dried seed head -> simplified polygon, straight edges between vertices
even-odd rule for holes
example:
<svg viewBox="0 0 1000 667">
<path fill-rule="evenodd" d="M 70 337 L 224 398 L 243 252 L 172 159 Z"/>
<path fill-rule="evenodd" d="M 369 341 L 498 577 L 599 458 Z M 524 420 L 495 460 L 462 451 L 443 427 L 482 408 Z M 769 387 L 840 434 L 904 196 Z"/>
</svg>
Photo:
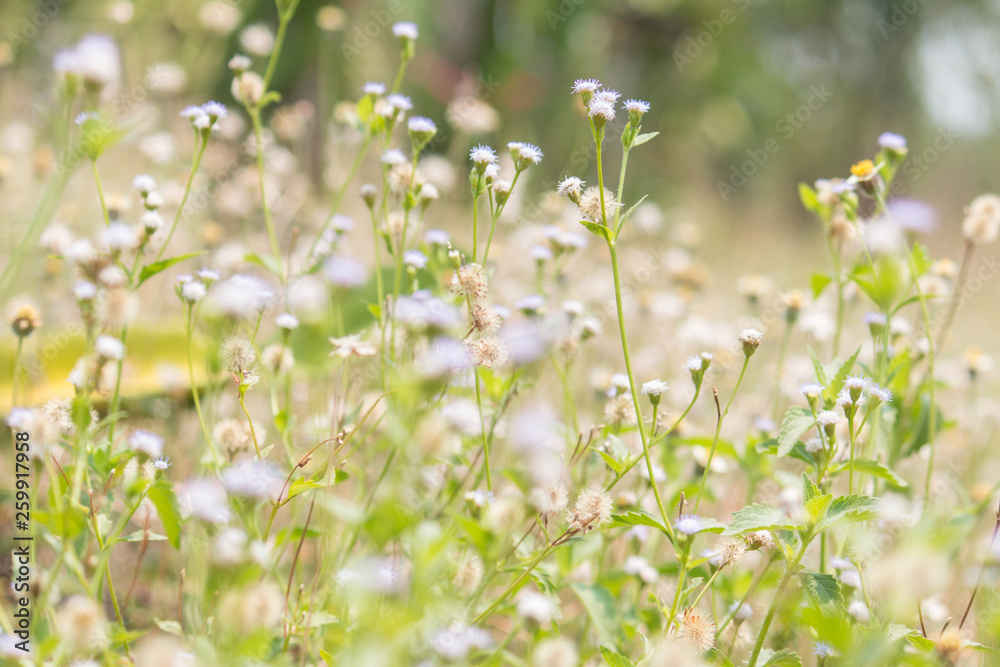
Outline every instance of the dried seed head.
<svg viewBox="0 0 1000 667">
<path fill-rule="evenodd" d="M 488 305 L 477 305 L 472 308 L 470 320 L 472 328 L 477 334 L 484 336 L 490 336 L 496 333 L 499 329 L 502 321 L 500 316 L 495 309 Z"/>
<path fill-rule="evenodd" d="M 718 556 L 720 567 L 733 566 L 738 566 L 747 550 L 747 541 L 741 537 L 727 537 L 720 537 L 715 545 L 713 550 Z"/>
<path fill-rule="evenodd" d="M 488 284 L 485 271 L 480 264 L 467 264 L 458 268 L 449 283 L 449 288 L 453 293 L 460 294 L 473 301 L 483 298 L 487 294 Z"/>
<path fill-rule="evenodd" d="M 222 346 L 221 353 L 224 362 L 228 371 L 237 377 L 241 377 L 245 371 L 250 370 L 256 360 L 256 353 L 251 342 L 247 339 L 241 336 L 231 336 L 224 341 Z"/>
<path fill-rule="evenodd" d="M 476 365 L 494 369 L 500 368 L 508 361 L 508 352 L 504 343 L 497 338 L 493 336 L 473 341 L 470 345 L 470 350 L 473 361 Z"/>
<path fill-rule="evenodd" d="M 459 593 L 465 596 L 469 596 L 473 594 L 479 586 L 482 580 L 484 572 L 482 561 L 477 556 L 471 556 L 461 561 L 457 566 L 455 574 L 452 581 Z"/>
<path fill-rule="evenodd" d="M 752 550 L 759 550 L 772 547 L 774 543 L 774 539 L 770 532 L 763 530 L 759 530 L 748 534 L 746 537 L 749 549 Z"/>
<path fill-rule="evenodd" d="M 584 218 L 592 222 L 601 223 L 607 218 L 613 217 L 619 205 L 614 194 L 610 190 L 604 189 L 604 215 L 602 215 L 601 198 L 601 190 L 595 186 L 591 186 L 585 190 L 579 199 L 578 206 Z"/>
<path fill-rule="evenodd" d="M 1000 234 L 1000 197 L 992 194 L 985 194 L 977 197 L 966 209 L 966 216 L 962 224 L 963 235 L 968 242 L 976 244 L 984 244 L 994 242 Z"/>
<path fill-rule="evenodd" d="M 539 641 L 533 652 L 534 664 L 549 667 L 576 667 L 580 661 L 577 650 L 573 643 L 565 638 L 559 637 Z"/>
<path fill-rule="evenodd" d="M 582 491 L 579 495 L 572 511 L 569 516 L 570 522 L 569 531 L 574 532 L 578 531 L 586 533 L 610 521 L 613 506 L 613 500 L 601 486 L 591 486 Z"/>
<path fill-rule="evenodd" d="M 537 510 L 541 514 L 548 520 L 561 513 L 565 510 L 568 505 L 568 491 L 564 484 L 560 483 L 556 483 L 543 488 L 537 488 L 533 489 L 530 495 L 530 500 Z"/>
<path fill-rule="evenodd" d="M 714 622 L 701 610 L 694 608 L 685 609 L 681 618 L 678 636 L 686 641 L 694 647 L 701 651 L 706 651 L 713 647 L 716 627 Z"/>
</svg>

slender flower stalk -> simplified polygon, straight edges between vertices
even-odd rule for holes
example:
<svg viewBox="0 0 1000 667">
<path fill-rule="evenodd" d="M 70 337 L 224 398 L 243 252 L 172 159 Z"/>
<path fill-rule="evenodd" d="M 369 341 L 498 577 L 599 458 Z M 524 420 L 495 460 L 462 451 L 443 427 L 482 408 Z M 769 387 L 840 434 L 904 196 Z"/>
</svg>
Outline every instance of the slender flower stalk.
<svg viewBox="0 0 1000 667">
<path fill-rule="evenodd" d="M 777 608 L 791 579 L 797 572 L 798 566 L 811 542 L 811 535 L 809 539 L 802 539 L 802 545 L 791 561 L 786 564 L 786 570 L 773 596 L 756 640 L 747 667 L 756 667 L 758 659 Z"/>
<path fill-rule="evenodd" d="M 727 404 L 725 410 L 720 411 L 718 395 L 716 390 L 714 394 L 717 411 L 717 424 L 707 460 L 699 487 L 698 495 L 694 507 L 694 512 L 697 512 L 704 494 L 704 491 L 716 450 L 722 427 L 723 421 L 728 414 L 730 408 L 743 380 L 751 356 L 745 355 L 743 364 L 735 386 Z"/>
</svg>

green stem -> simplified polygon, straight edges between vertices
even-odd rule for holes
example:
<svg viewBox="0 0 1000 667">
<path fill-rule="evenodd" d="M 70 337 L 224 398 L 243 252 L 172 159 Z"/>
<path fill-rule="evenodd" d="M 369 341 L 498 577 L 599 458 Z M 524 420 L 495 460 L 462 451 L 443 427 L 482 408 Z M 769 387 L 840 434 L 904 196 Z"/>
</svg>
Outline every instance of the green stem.
<svg viewBox="0 0 1000 667">
<path fill-rule="evenodd" d="M 192 168 L 188 178 L 183 196 L 177 210 L 169 232 L 154 260 L 154 264 L 160 260 L 176 229 L 190 193 L 194 178 L 196 174 L 207 145 L 207 136 L 202 142 L 202 136 L 200 132 L 196 130 L 196 147 L 192 164 Z"/>
<path fill-rule="evenodd" d="M 97 161 L 96 158 L 91 160 L 93 173 L 99 197 L 103 215 L 106 226 L 110 225 L 110 219 L 108 210 L 105 201 L 105 199 L 97 165 Z"/>
<path fill-rule="evenodd" d="M 671 434 L 685 418 L 696 402 L 699 396 L 701 386 L 697 385 L 695 393 L 692 399 L 684 411 L 671 427 L 660 436 L 658 440 L 662 440 Z M 642 458 L 641 456 L 632 460 L 620 474 L 607 486 L 606 491 L 610 492 L 613 488 Z M 659 443 L 654 436 L 651 441 L 650 448 Z"/>
<path fill-rule="evenodd" d="M 615 241 L 608 239 L 608 245 L 611 259 L 614 282 L 618 323 L 623 353 L 633 404 L 636 414 L 637 426 L 642 444 L 644 457 L 653 493 L 670 540 L 674 543 L 674 533 L 657 485 L 646 432 L 644 427 L 639 397 L 633 373 L 625 323 L 621 283 L 616 245 Z"/>
<path fill-rule="evenodd" d="M 697 513 L 704 491 L 718 443 L 724 418 L 728 415 L 729 410 L 738 391 L 744 377 L 750 357 L 746 355 L 736 384 L 724 411 L 718 414 L 717 425 L 710 450 L 707 462 L 703 472 L 698 494 L 694 507 L 694 513 Z"/>
<path fill-rule="evenodd" d="M 473 226 L 472 233 L 473 237 L 472 242 L 473 247 L 472 256 L 472 263 L 476 263 L 478 255 L 478 203 L 480 196 L 480 192 L 482 177 L 477 175 L 477 180 L 473 202 Z"/>
<path fill-rule="evenodd" d="M 250 115 L 253 125 L 256 147 L 257 168 L 261 203 L 269 240 L 279 280 L 284 281 L 284 272 L 282 268 L 282 261 L 280 247 L 275 230 L 271 212 L 266 199 L 264 169 L 264 153 L 262 135 L 262 126 L 259 107 L 249 108 Z"/>
<path fill-rule="evenodd" d="M 264 89 L 267 90 L 272 79 L 279 56 L 281 52 L 286 35 L 288 26 L 295 12 L 300 0 L 291 0 L 289 6 L 283 11 L 278 6 L 280 17 L 280 21 L 278 30 L 265 74 L 263 79 L 264 83 Z"/>
<path fill-rule="evenodd" d="M 506 201 L 502 204 L 497 206 L 495 211 L 492 217 L 490 230 L 485 248 L 482 265 L 485 267 L 487 263 L 492 240 L 498 220 L 505 208 L 506 204 L 513 192 L 521 171 L 516 171 L 511 183 L 511 188 Z"/>
<path fill-rule="evenodd" d="M 249 429 L 251 434 L 257 457 L 259 460 L 262 458 L 260 449 L 252 420 L 245 404 L 245 392 L 242 390 L 239 391 L 239 404 L 247 420 Z"/>
<path fill-rule="evenodd" d="M 189 380 L 191 385 L 192 397 L 200 425 L 207 444 L 212 455 L 214 463 L 218 466 L 219 462 L 219 457 L 214 444 L 213 440 L 205 422 L 200 403 L 199 394 L 193 370 L 193 360 L 192 341 L 194 321 L 196 317 L 193 304 L 189 304 L 188 308 L 187 329 L 186 333 L 187 343 L 187 352 L 189 376 Z"/>
<path fill-rule="evenodd" d="M 488 491 L 492 491 L 492 480 L 490 462 L 490 447 L 483 410 L 482 403 L 478 367 L 474 368 L 476 396 L 477 405 L 479 413 L 482 434 L 484 458 L 484 466 L 487 488 Z"/>
<path fill-rule="evenodd" d="M 343 198 L 346 192 L 356 175 L 364 158 L 367 154 L 372 141 L 372 136 L 366 136 L 358 153 L 355 158 L 344 182 L 336 193 L 329 213 L 310 247 L 307 257 L 312 258 L 316 248 L 323 235 L 327 230 L 336 213 L 340 210 Z M 376 231 L 376 261 L 377 259 L 378 249 L 377 228 Z"/>
<path fill-rule="evenodd" d="M 747 667 L 755 667 L 768 631 L 782 596 L 806 551 L 812 539 L 810 535 L 809 539 L 803 539 L 802 545 L 792 561 L 787 564 L 786 571 L 775 592 L 758 635 Z"/>
<path fill-rule="evenodd" d="M 109 426 L 108 442 L 114 444 L 114 435 L 118 420 L 117 414 L 119 404 L 122 373 L 124 363 L 124 359 L 118 363 L 115 385 L 109 411 L 111 418 Z M 125 345 L 128 331 L 128 325 L 123 325 L 120 340 L 123 346 Z"/>
</svg>

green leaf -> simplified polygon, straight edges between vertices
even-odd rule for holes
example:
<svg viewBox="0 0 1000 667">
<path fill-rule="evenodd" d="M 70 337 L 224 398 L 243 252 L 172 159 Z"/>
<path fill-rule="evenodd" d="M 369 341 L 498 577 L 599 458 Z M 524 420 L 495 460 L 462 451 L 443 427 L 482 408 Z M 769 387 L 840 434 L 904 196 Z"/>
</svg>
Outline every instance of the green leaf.
<svg viewBox="0 0 1000 667">
<path fill-rule="evenodd" d="M 792 406 L 786 413 L 777 436 L 778 447 L 777 453 L 780 458 L 789 454 L 802 435 L 816 424 L 811 410 L 800 406 Z"/>
<path fill-rule="evenodd" d="M 589 585 L 576 583 L 570 586 L 580 599 L 593 622 L 595 630 L 603 644 L 615 644 L 620 626 L 618 611 L 614 604 L 614 599 L 606 588 L 600 585 Z"/>
<path fill-rule="evenodd" d="M 287 495 L 283 502 L 286 502 L 299 495 L 313 489 L 325 488 L 325 485 L 309 478 L 298 478 L 290 486 L 288 490 Z"/>
<path fill-rule="evenodd" d="M 610 527 L 627 527 L 641 525 L 655 528 L 668 535 L 668 532 L 664 525 L 643 508 L 637 511 L 630 511 L 624 514 L 613 515 L 611 522 Z"/>
<path fill-rule="evenodd" d="M 844 599 L 838 581 L 833 575 L 826 573 L 805 572 L 800 575 L 803 587 L 810 598 L 824 613 L 837 613 L 844 607 Z"/>
<path fill-rule="evenodd" d="M 634 211 L 648 196 L 648 195 L 644 195 L 634 204 L 620 217 L 617 229 L 620 232 L 626 220 Z"/>
<path fill-rule="evenodd" d="M 732 514 L 733 519 L 723 534 L 731 535 L 759 530 L 794 530 L 800 526 L 790 519 L 777 507 L 768 504 L 758 503 L 743 508 Z"/>
<path fill-rule="evenodd" d="M 174 257 L 161 260 L 145 266 L 142 268 L 137 286 L 142 284 L 148 279 L 154 276 L 172 266 L 186 260 L 204 254 L 208 251 L 198 251 Z"/>
<path fill-rule="evenodd" d="M 616 477 L 620 477 L 625 467 L 624 464 L 618 461 L 608 453 L 598 449 L 597 452 L 610 468 L 615 473 Z"/>
<path fill-rule="evenodd" d="M 251 252 L 244 256 L 244 260 L 250 263 L 252 263 L 264 268 L 273 273 L 278 274 L 279 272 L 273 258 L 271 257 L 265 257 L 261 256 L 256 253 Z"/>
<path fill-rule="evenodd" d="M 828 507 L 825 518 L 815 526 L 816 533 L 844 521 L 853 522 L 866 521 L 876 516 L 880 507 L 880 501 L 873 497 L 853 495 L 835 497 Z"/>
<path fill-rule="evenodd" d="M 320 656 L 329 667 L 334 667 L 335 663 L 335 660 L 332 654 L 322 649 L 319 649 Z"/>
<path fill-rule="evenodd" d="M 923 276 L 929 271 L 933 263 L 933 260 L 930 255 L 928 249 L 918 241 L 913 244 L 912 251 L 915 267 L 917 271 L 917 276 Z"/>
<path fill-rule="evenodd" d="M 908 482 L 897 473 L 878 461 L 868 459 L 854 460 L 854 470 L 863 474 L 868 474 L 887 481 L 897 488 L 904 488 L 908 487 Z M 846 461 L 831 467 L 830 473 L 839 473 L 850 468 L 850 463 Z"/>
<path fill-rule="evenodd" d="M 825 370 L 822 364 L 817 356 L 811 346 L 809 345 L 808 350 L 810 354 L 816 374 L 818 382 L 823 386 L 827 386 L 828 382 Z"/>
<path fill-rule="evenodd" d="M 633 667 L 634 663 L 616 651 L 606 646 L 601 646 L 600 648 L 601 654 L 606 664 L 612 667 Z"/>
<path fill-rule="evenodd" d="M 800 657 L 793 652 L 787 649 L 783 649 L 777 652 L 773 652 L 766 658 L 766 662 L 763 663 L 763 667 L 802 667 L 802 663 Z M 763 651 L 760 658 L 764 659 Z"/>
<path fill-rule="evenodd" d="M 641 145 L 656 137 L 660 132 L 651 132 L 638 135 L 635 139 L 632 145 L 634 147 Z"/>
<path fill-rule="evenodd" d="M 812 187 L 805 183 L 800 183 L 798 189 L 800 200 L 805 209 L 817 215 L 822 215 L 823 208 L 818 199 L 817 193 Z"/>
<path fill-rule="evenodd" d="M 833 499 L 832 493 L 831 494 L 818 495 L 805 502 L 805 509 L 810 518 L 813 523 L 820 521 L 825 515 Z"/>
<path fill-rule="evenodd" d="M 815 458 L 808 451 L 801 442 L 796 442 L 792 449 L 788 455 L 793 458 L 800 460 L 814 468 L 817 466 Z M 758 443 L 755 447 L 757 452 L 762 453 L 766 453 L 777 456 L 778 446 L 778 441 L 772 438 Z"/>
<path fill-rule="evenodd" d="M 154 618 L 154 623 L 163 631 L 183 638 L 184 634 L 180 625 L 177 621 L 167 620 L 162 620 Z"/>
<path fill-rule="evenodd" d="M 725 667 L 735 667 L 731 660 L 723 654 L 716 648 L 712 646 L 705 654 L 711 659 L 713 663 L 718 663 Z"/>
<path fill-rule="evenodd" d="M 826 396 L 828 400 L 834 400 L 837 394 L 842 387 L 844 382 L 851 371 L 861 351 L 860 345 L 853 355 L 845 362 L 840 366 L 831 382 L 827 387 Z"/>
<path fill-rule="evenodd" d="M 826 274 L 814 273 L 811 277 L 811 286 L 814 299 L 818 298 L 823 291 L 829 284 L 833 282 L 833 278 Z"/>
<path fill-rule="evenodd" d="M 610 238 L 608 228 L 601 224 L 583 220 L 579 220 L 580 224 L 587 228 L 591 233 L 607 240 Z"/>
<path fill-rule="evenodd" d="M 180 517 L 176 495 L 169 483 L 162 479 L 149 487 L 148 496 L 155 507 L 164 529 L 167 538 L 175 549 L 180 549 Z"/>
<path fill-rule="evenodd" d="M 804 501 L 808 502 L 814 498 L 821 495 L 820 489 L 810 477 L 804 473 L 802 474 L 803 488 L 803 493 Z"/>
</svg>

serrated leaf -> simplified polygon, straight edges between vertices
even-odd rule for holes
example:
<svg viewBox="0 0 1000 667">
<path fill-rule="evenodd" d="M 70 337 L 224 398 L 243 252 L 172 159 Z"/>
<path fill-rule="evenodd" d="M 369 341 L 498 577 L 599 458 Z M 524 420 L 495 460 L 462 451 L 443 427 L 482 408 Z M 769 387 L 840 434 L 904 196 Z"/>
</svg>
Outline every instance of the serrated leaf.
<svg viewBox="0 0 1000 667">
<path fill-rule="evenodd" d="M 815 523 L 821 520 L 825 515 L 827 510 L 831 503 L 833 498 L 832 494 L 825 494 L 823 495 L 818 495 L 812 498 L 805 503 L 805 509 L 811 521 Z"/>
<path fill-rule="evenodd" d="M 594 625 L 595 629 L 603 644 L 615 644 L 620 626 L 618 611 L 614 603 L 614 599 L 606 588 L 600 585 L 576 584 L 570 585 L 583 604 Z"/>
<path fill-rule="evenodd" d="M 198 251 L 174 257 L 161 260 L 145 266 L 142 268 L 137 286 L 141 285 L 148 279 L 167 269 L 174 265 L 200 255 L 204 254 L 208 251 Z"/>
<path fill-rule="evenodd" d="M 600 649 L 601 654 L 606 664 L 612 667 L 633 667 L 634 663 L 616 651 L 606 646 L 601 646 Z"/>
<path fill-rule="evenodd" d="M 176 549 L 180 550 L 180 517 L 176 495 L 169 483 L 161 479 L 149 488 L 148 497 L 154 505 L 170 544 Z"/>
<path fill-rule="evenodd" d="M 777 455 L 781 458 L 790 452 L 803 434 L 816 424 L 811 410 L 798 406 L 792 406 L 786 413 L 779 430 L 777 440 L 778 444 Z"/>
<path fill-rule="evenodd" d="M 880 507 L 880 501 L 873 497 L 854 495 L 848 495 L 834 498 L 827 510 L 825 518 L 815 526 L 816 533 L 844 521 L 855 522 L 866 521 L 876 516 Z"/>
<path fill-rule="evenodd" d="M 787 517 L 778 507 L 762 503 L 758 503 L 743 508 L 732 514 L 733 519 L 723 534 L 732 535 L 759 530 L 790 530 L 798 528 L 798 524 Z"/>
<path fill-rule="evenodd" d="M 810 280 L 813 297 L 814 299 L 818 298 L 823 291 L 829 284 L 833 282 L 833 278 L 829 275 L 817 273 L 813 273 Z"/>
<path fill-rule="evenodd" d="M 584 220 L 580 220 L 579 223 L 589 230 L 594 235 L 605 239 L 609 239 L 609 229 L 601 224 Z"/>
<path fill-rule="evenodd" d="M 804 501 L 808 502 L 814 498 L 821 495 L 820 489 L 810 477 L 804 473 L 802 474 L 803 488 L 803 495 Z"/>
<path fill-rule="evenodd" d="M 802 667 L 801 658 L 793 652 L 787 649 L 783 649 L 777 652 L 772 652 L 763 664 L 763 667 Z"/>
<path fill-rule="evenodd" d="M 814 603 L 825 613 L 837 613 L 844 607 L 844 600 L 839 583 L 833 575 L 826 573 L 802 572 L 801 576 L 803 588 Z"/>
<path fill-rule="evenodd" d="M 656 137 L 659 133 L 658 130 L 657 132 L 653 132 L 641 134 L 636 137 L 632 145 L 633 147 L 641 145 Z"/>
</svg>

